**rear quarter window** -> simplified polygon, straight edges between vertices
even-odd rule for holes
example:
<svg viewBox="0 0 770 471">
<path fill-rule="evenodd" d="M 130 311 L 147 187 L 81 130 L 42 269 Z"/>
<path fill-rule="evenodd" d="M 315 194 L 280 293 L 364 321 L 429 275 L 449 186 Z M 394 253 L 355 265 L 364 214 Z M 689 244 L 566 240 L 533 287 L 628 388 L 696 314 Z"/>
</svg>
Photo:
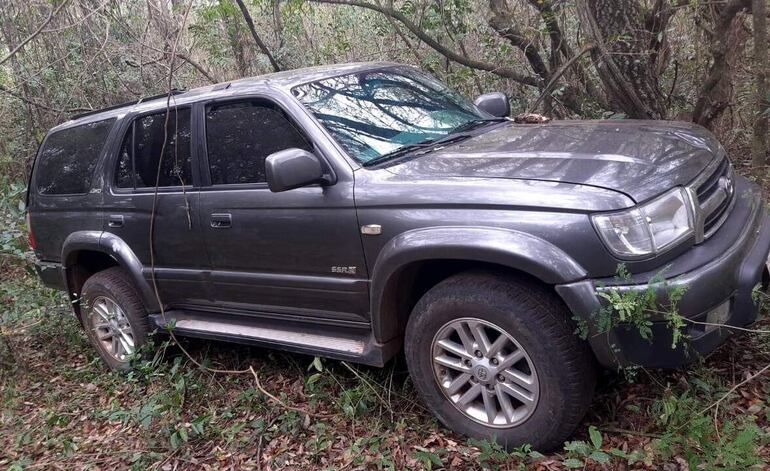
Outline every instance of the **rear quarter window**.
<svg viewBox="0 0 770 471">
<path fill-rule="evenodd" d="M 108 135 L 116 119 L 112 118 L 65 129 L 50 134 L 45 141 L 37 159 L 35 175 L 35 184 L 40 194 L 48 195 L 69 194 L 83 194 L 89 191 L 95 167 Z"/>
</svg>

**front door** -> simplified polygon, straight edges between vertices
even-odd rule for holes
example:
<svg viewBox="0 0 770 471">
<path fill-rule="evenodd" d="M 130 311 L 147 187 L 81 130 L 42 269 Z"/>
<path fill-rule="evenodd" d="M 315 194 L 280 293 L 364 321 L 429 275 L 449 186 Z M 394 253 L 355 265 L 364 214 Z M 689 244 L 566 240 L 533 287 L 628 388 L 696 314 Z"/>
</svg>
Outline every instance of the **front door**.
<svg viewBox="0 0 770 471">
<path fill-rule="evenodd" d="M 272 101 L 262 98 L 209 103 L 201 108 L 205 140 L 202 171 L 211 184 L 201 187 L 201 226 L 211 265 L 212 308 L 297 320 L 358 324 L 368 322 L 369 313 L 367 274 L 354 205 L 352 181 L 340 181 L 328 186 L 315 185 L 275 194 L 268 189 L 265 176 L 265 158 L 274 152 L 290 148 L 302 148 L 320 155 L 320 151 L 306 136 L 284 110 Z"/>
</svg>

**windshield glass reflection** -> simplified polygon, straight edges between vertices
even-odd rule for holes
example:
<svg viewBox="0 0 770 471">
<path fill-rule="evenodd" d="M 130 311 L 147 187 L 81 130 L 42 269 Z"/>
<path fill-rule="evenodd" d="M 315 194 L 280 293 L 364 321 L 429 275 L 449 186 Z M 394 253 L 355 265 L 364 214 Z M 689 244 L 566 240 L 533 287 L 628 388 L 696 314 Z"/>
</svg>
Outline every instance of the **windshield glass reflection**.
<svg viewBox="0 0 770 471">
<path fill-rule="evenodd" d="M 464 97 L 452 91 L 432 77 L 411 69 L 386 69 L 358 73 L 316 81 L 295 87 L 292 91 L 302 104 L 306 106 L 351 156 L 363 163 L 395 151 L 404 146 L 442 138 L 458 127 L 472 121 L 489 117 Z"/>
</svg>

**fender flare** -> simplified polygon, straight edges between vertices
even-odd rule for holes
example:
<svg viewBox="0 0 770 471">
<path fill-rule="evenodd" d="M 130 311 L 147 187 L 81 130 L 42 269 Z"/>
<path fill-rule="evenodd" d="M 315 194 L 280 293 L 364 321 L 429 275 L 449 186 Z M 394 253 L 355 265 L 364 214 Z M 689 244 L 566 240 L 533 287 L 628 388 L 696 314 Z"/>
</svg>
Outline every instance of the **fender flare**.
<svg viewBox="0 0 770 471">
<path fill-rule="evenodd" d="M 153 312 L 158 311 L 158 304 L 151 287 L 143 276 L 143 265 L 136 255 L 130 248 L 126 242 L 116 235 L 101 231 L 79 231 L 71 234 L 64 240 L 62 252 L 62 266 L 66 274 L 75 261 L 78 252 L 85 250 L 104 253 L 114 259 L 120 267 L 126 271 L 137 289 L 148 311 Z M 64 276 L 69 296 L 73 298 L 73 291 L 70 286 L 69 276 Z"/>
<path fill-rule="evenodd" d="M 494 227 L 442 226 L 412 230 L 401 234 L 388 241 L 377 257 L 372 275 L 371 296 L 372 327 L 376 340 L 384 342 L 399 334 L 399 320 L 384 307 L 387 300 L 384 295 L 389 281 L 404 268 L 415 262 L 434 260 L 461 260 L 482 262 L 504 266 L 524 272 L 552 285 L 573 282 L 587 277 L 585 269 L 563 251 L 549 242 L 524 232 Z"/>
</svg>

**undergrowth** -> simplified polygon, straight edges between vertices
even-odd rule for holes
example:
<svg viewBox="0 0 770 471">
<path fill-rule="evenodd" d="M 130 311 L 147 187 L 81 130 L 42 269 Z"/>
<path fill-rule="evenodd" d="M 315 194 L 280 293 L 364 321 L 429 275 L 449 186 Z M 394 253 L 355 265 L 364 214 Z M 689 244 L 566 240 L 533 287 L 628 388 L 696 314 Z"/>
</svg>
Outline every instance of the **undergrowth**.
<svg viewBox="0 0 770 471">
<path fill-rule="evenodd" d="M 62 294 L 42 287 L 27 265 L 20 187 L 2 184 L 2 278 L 0 292 L 0 467 L 11 469 L 60 467 L 154 469 L 215 467 L 313 469 L 365 468 L 384 469 L 503 468 L 526 469 L 544 462 L 550 468 L 600 469 L 607 467 L 657 468 L 667 463 L 691 469 L 745 469 L 768 461 L 770 381 L 761 376 L 725 398 L 725 394 L 747 374 L 770 362 L 770 335 L 750 334 L 735 338 L 714 357 L 689 372 L 660 373 L 637 369 L 636 375 L 604 377 L 588 419 L 560 451 L 545 456 L 527 446 L 509 452 L 490 441 L 468 440 L 447 431 L 420 405 L 401 358 L 379 370 L 340 362 L 214 342 L 185 340 L 185 346 L 202 364 L 231 369 L 254 366 L 263 386 L 283 402 L 306 412 L 287 409 L 264 395 L 249 376 L 213 375 L 194 366 L 164 334 L 155 334 L 154 349 L 141 352 L 134 359 L 135 370 L 127 374 L 108 372 L 88 342 Z M 646 292 L 631 299 L 620 293 L 618 298 L 609 293 L 605 299 L 623 313 L 605 311 L 604 329 L 616 322 L 630 322 L 645 331 L 645 311 L 661 314 Z M 674 292 L 671 307 L 683 292 Z"/>
</svg>

